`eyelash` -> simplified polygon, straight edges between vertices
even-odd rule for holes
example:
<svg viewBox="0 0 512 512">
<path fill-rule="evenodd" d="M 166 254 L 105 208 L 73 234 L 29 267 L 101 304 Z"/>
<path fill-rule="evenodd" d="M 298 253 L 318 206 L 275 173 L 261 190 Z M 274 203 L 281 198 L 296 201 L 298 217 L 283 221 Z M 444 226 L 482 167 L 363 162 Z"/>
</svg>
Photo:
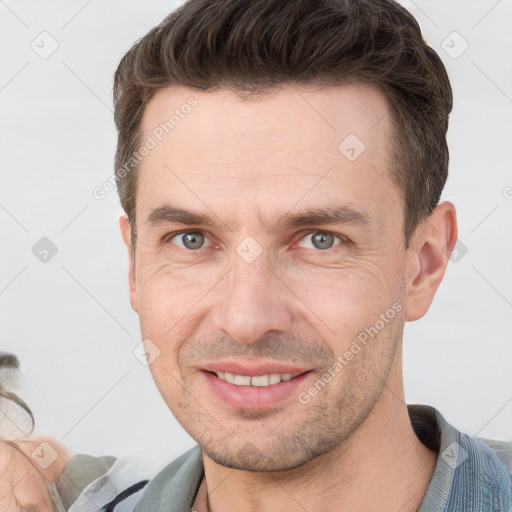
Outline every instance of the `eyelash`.
<svg viewBox="0 0 512 512">
<path fill-rule="evenodd" d="M 322 230 L 310 230 L 302 234 L 302 236 L 297 240 L 301 240 L 309 235 L 318 233 L 330 235 L 340 240 L 340 244 L 338 244 L 328 249 L 320 250 L 322 249 L 310 249 L 320 253 L 325 253 L 332 249 L 345 244 L 349 243 L 349 239 L 343 235 L 335 233 L 330 231 Z M 209 234 L 205 231 L 200 229 L 194 230 L 187 229 L 167 234 L 162 240 L 163 244 L 167 244 L 176 236 L 188 233 L 198 233 L 204 235 L 207 239 Z M 194 250 L 187 250 L 190 252 L 199 252 L 203 250 L 209 248 L 202 248 Z"/>
</svg>

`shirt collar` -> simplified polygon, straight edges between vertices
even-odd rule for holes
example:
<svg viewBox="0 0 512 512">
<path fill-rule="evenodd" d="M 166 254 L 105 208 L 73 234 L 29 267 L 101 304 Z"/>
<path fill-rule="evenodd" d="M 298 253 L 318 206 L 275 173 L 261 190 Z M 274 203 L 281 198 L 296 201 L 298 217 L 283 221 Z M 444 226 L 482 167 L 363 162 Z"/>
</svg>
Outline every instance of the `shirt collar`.
<svg viewBox="0 0 512 512">
<path fill-rule="evenodd" d="M 430 406 L 413 404 L 408 406 L 411 424 L 420 441 L 432 450 L 438 453 L 435 469 L 418 512 L 480 512 L 484 510 L 509 511 L 511 502 L 510 480 L 503 465 L 489 447 L 482 441 L 463 434 L 447 422 L 440 412 Z M 196 445 L 158 473 L 146 487 L 137 503 L 134 512 L 179 512 L 191 509 L 204 474 L 201 449 Z M 484 508 L 489 504 L 493 507 L 496 502 L 503 503 L 503 508 Z"/>
</svg>

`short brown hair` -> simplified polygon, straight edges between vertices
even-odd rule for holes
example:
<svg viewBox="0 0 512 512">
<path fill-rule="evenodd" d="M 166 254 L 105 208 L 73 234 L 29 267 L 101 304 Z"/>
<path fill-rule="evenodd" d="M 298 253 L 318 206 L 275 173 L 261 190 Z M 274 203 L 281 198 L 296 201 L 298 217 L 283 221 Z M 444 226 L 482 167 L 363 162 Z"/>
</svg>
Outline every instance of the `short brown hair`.
<svg viewBox="0 0 512 512">
<path fill-rule="evenodd" d="M 391 175 L 404 200 L 404 235 L 407 247 L 415 228 L 437 205 L 447 177 L 449 156 L 446 135 L 452 104 L 452 91 L 446 70 L 439 56 L 423 39 L 418 23 L 408 11 L 392 0 L 189 0 L 138 41 L 123 57 L 115 74 L 114 93 L 115 119 L 119 137 L 115 161 L 117 186 L 122 205 L 129 218 L 134 239 L 137 166 L 126 173 L 126 164 L 140 145 L 141 121 L 145 107 L 156 91 L 172 84 L 206 91 L 228 89 L 247 97 L 271 90 L 282 84 L 315 84 L 329 86 L 351 83 L 374 84 L 383 92 L 391 108 L 391 117 L 395 131 Z"/>
</svg>

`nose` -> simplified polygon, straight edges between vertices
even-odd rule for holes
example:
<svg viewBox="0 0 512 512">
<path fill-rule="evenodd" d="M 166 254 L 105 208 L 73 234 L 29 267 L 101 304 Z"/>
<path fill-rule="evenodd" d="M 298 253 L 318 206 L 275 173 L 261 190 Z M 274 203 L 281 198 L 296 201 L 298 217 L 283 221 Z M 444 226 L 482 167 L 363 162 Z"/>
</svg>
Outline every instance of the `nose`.
<svg viewBox="0 0 512 512">
<path fill-rule="evenodd" d="M 286 285 L 268 265 L 265 258 L 261 257 L 249 264 L 238 257 L 231 270 L 223 281 L 218 292 L 223 297 L 218 301 L 214 316 L 215 328 L 224 331 L 234 339 L 241 343 L 249 344 L 259 339 L 268 331 L 286 331 L 290 329 L 292 322 L 292 312 L 287 302 L 292 294 Z"/>
</svg>

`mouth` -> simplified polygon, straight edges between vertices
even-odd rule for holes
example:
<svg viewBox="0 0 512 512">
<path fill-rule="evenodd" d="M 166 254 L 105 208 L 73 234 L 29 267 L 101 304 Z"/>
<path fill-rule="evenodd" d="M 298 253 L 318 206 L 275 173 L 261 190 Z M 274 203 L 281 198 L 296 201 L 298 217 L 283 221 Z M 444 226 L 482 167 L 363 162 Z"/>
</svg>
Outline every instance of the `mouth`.
<svg viewBox="0 0 512 512">
<path fill-rule="evenodd" d="M 246 369 L 236 373 L 218 370 L 202 370 L 201 372 L 206 381 L 207 389 L 228 408 L 242 409 L 253 412 L 264 411 L 281 406 L 292 406 L 296 403 L 298 404 L 297 396 L 305 380 L 308 379 L 313 370 L 302 371 L 295 369 L 295 373 L 282 373 L 274 372 L 264 373 L 255 369 L 251 370 Z"/>
</svg>

